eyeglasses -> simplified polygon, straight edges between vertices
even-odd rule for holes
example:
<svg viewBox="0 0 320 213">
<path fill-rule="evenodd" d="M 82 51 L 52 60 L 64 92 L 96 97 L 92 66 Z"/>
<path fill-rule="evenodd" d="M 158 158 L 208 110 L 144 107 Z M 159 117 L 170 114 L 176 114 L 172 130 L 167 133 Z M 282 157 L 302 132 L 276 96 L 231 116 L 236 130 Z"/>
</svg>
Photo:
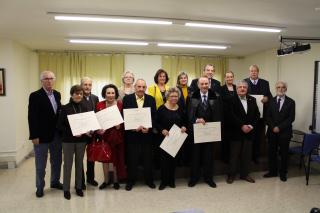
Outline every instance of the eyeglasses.
<svg viewBox="0 0 320 213">
<path fill-rule="evenodd" d="M 50 81 L 51 80 L 52 81 L 56 79 L 54 78 L 44 78 L 41 80 Z"/>
<path fill-rule="evenodd" d="M 278 89 L 283 88 L 281 89 L 286 89 L 286 87 L 282 86 L 283 87 L 280 86 L 275 87 Z"/>
</svg>

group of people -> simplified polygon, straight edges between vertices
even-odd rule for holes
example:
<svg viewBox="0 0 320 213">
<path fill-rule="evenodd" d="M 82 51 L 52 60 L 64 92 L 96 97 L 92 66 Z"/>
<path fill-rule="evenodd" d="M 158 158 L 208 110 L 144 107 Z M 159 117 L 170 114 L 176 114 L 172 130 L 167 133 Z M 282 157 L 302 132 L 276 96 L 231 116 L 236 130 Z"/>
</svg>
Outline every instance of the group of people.
<svg viewBox="0 0 320 213">
<path fill-rule="evenodd" d="M 239 168 L 240 178 L 251 183 L 256 181 L 249 175 L 250 171 L 249 165 L 252 158 L 258 164 L 261 139 L 265 133 L 265 125 L 268 124 L 269 170 L 263 177 L 274 177 L 279 175 L 282 181 L 287 181 L 287 163 L 289 142 L 292 134 L 292 126 L 295 116 L 295 102 L 286 95 L 287 83 L 280 81 L 276 83 L 276 96 L 272 97 L 268 81 L 258 77 L 259 69 L 256 64 L 249 67 L 250 77 L 233 84 L 234 72 L 228 71 L 225 75 L 225 83 L 222 87 L 220 82 L 214 79 L 215 67 L 208 63 L 204 68 L 202 77 L 193 80 L 188 87 L 188 74 L 183 72 L 178 75 L 176 87 L 171 87 L 167 85 L 169 78 L 165 70 L 159 68 L 154 77 L 154 84 L 147 87 L 145 80 L 141 79 L 135 80 L 132 72 L 128 71 L 124 72 L 122 78 L 123 85 L 119 88 L 112 84 L 105 85 L 102 90 L 101 95 L 105 100 L 99 102 L 98 96 L 91 94 L 92 80 L 87 77 L 82 78 L 80 85 L 73 85 L 70 90 L 70 102 L 62 107 L 60 92 L 54 90 L 55 74 L 50 71 L 41 72 L 40 79 L 42 88 L 30 94 L 28 115 L 30 134 L 30 139 L 34 145 L 36 172 L 36 197 L 43 197 L 45 184 L 44 180 L 48 151 L 50 151 L 51 175 L 50 187 L 63 190 L 65 199 L 71 199 L 70 188 L 71 172 L 74 158 L 75 166 L 75 189 L 78 196 L 83 196 L 83 191 L 86 187 L 83 163 L 86 145 L 90 143 L 97 137 L 101 138 L 110 145 L 112 154 L 112 173 L 110 163 L 102 162 L 104 175 L 104 182 L 98 187 L 102 190 L 113 182 L 113 189 L 120 189 L 119 181 L 126 181 L 125 189 L 130 192 L 138 179 L 139 165 L 143 167 L 145 185 L 151 188 L 155 188 L 153 172 L 155 166 L 159 168 L 161 173 L 159 191 L 168 187 L 175 188 L 175 169 L 178 162 L 190 166 L 190 175 L 188 186 L 193 187 L 198 183 L 201 177 L 211 187 L 215 188 L 216 184 L 213 179 L 214 169 L 214 143 L 210 142 L 202 143 L 193 143 L 193 124 L 200 123 L 204 125 L 208 122 L 221 122 L 222 148 L 222 157 L 228 164 L 228 170 L 227 183 L 232 184 Z M 124 130 L 123 123 L 106 130 L 91 131 L 81 135 L 73 136 L 68 119 L 68 115 L 92 111 L 96 112 L 112 106 L 117 106 L 121 114 L 124 109 L 150 107 L 152 123 L 152 129 L 141 126 L 134 130 Z M 174 124 L 189 135 L 175 158 L 159 148 L 162 140 L 169 135 L 169 131 Z M 91 185 L 98 186 L 94 173 L 94 162 L 87 161 L 86 182 Z M 260 115 L 256 99 L 252 95 L 263 95 L 263 115 Z M 60 181 L 60 173 L 63 154 L 63 185 Z M 281 162 L 278 169 L 278 149 L 280 149 Z"/>
</svg>

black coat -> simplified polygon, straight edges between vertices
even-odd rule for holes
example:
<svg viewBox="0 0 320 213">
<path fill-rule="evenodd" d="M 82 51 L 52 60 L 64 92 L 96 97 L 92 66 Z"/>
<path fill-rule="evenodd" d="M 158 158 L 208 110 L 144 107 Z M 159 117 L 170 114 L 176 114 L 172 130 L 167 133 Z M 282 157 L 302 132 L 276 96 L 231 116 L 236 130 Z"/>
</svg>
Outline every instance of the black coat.
<svg viewBox="0 0 320 213">
<path fill-rule="evenodd" d="M 87 141 L 89 137 L 84 134 L 80 137 L 76 137 L 72 135 L 71 127 L 70 126 L 67 116 L 69 115 L 86 112 L 88 111 L 86 105 L 82 102 L 81 102 L 77 104 L 75 103 L 71 100 L 68 104 L 62 106 L 60 116 L 59 114 L 58 124 L 57 126 L 60 133 L 62 137 L 62 142 L 66 143 L 87 142 Z"/>
<path fill-rule="evenodd" d="M 39 138 L 39 143 L 49 143 L 53 140 L 56 129 L 57 122 L 61 105 L 61 97 L 60 93 L 53 89 L 53 94 L 55 98 L 57 105 L 57 113 L 55 114 L 50 100 L 47 95 L 45 90 L 42 88 L 31 93 L 29 97 L 28 115 L 29 131 L 29 138 L 30 140 L 34 139 Z"/>
<path fill-rule="evenodd" d="M 256 103 L 256 99 L 254 97 L 247 95 L 247 113 L 246 113 L 239 97 L 238 96 L 234 96 L 234 97 L 230 103 L 231 104 L 230 108 L 230 112 L 227 115 L 228 124 L 232 129 L 232 134 L 228 136 L 230 139 L 235 140 L 252 139 L 253 133 L 255 131 L 256 125 L 260 117 L 260 115 L 258 107 Z M 253 130 L 246 134 L 240 129 L 244 125 L 251 125 L 253 126 Z"/>
<path fill-rule="evenodd" d="M 130 130 L 125 131 L 126 137 L 126 142 L 129 143 L 135 143 L 148 142 L 150 143 L 152 139 L 152 129 L 149 129 L 149 132 L 146 134 L 139 132 L 137 132 Z M 152 126 L 154 128 L 155 128 L 156 116 L 156 106 L 155 99 L 151 96 L 145 93 L 144 98 L 144 103 L 143 107 L 150 107 L 151 112 Z M 123 101 L 123 109 L 138 108 L 138 105 L 137 105 L 135 93 L 132 94 L 124 96 Z"/>
<path fill-rule="evenodd" d="M 252 88 L 254 86 L 250 79 L 251 78 L 245 78 L 247 79 L 243 79 L 248 83 L 248 94 L 251 95 L 263 95 L 269 98 L 269 102 L 271 98 L 272 100 L 272 95 L 270 91 L 269 83 L 267 80 L 261 79 L 259 77 L 259 79 L 256 86 L 257 86 L 257 92 L 254 92 Z M 269 103 L 267 102 L 268 103 L 264 103 L 263 110 L 263 118 L 265 118 L 268 106 Z"/>
<path fill-rule="evenodd" d="M 221 84 L 218 80 L 212 79 L 211 80 L 211 87 L 209 88 L 212 92 L 213 90 L 217 96 L 219 96 L 221 91 Z M 198 85 L 198 79 L 193 79 L 191 83 L 190 88 L 191 93 L 193 93 L 198 90 L 199 90 Z"/>
<path fill-rule="evenodd" d="M 268 134 L 273 133 L 272 130 L 274 127 L 278 127 L 280 130 L 280 134 L 279 132 L 280 137 L 290 139 L 292 135 L 292 123 L 294 122 L 295 118 L 295 101 L 289 97 L 285 96 L 285 100 L 281 109 L 279 113 L 277 103 L 277 96 L 270 100 L 268 110 L 266 114 L 266 120 L 268 127 Z"/>
<path fill-rule="evenodd" d="M 210 119 L 214 122 L 221 121 L 222 119 L 222 105 L 221 101 L 216 95 L 213 91 L 209 90 L 208 93 L 208 103 L 212 113 L 212 119 Z M 198 105 L 202 103 L 200 92 L 199 88 L 197 91 L 195 91 L 190 99 L 190 103 L 188 105 L 188 112 L 189 128 L 190 130 L 193 129 L 193 125 L 195 122 L 197 118 L 196 115 L 196 111 L 198 107 Z"/>
</svg>

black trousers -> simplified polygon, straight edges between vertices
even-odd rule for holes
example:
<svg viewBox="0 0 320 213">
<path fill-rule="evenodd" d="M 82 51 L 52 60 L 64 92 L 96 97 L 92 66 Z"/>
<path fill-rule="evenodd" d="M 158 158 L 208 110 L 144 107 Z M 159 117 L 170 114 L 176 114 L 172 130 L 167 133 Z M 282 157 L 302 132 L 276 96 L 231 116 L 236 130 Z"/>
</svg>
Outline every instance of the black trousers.
<svg viewBox="0 0 320 213">
<path fill-rule="evenodd" d="M 190 180 L 194 181 L 198 181 L 201 175 L 201 165 L 203 169 L 203 176 L 204 180 L 212 180 L 213 176 L 213 168 L 214 164 L 213 153 L 213 143 L 201 143 L 197 144 L 193 144 L 192 160 L 191 165 L 191 173 Z"/>
<path fill-rule="evenodd" d="M 94 180 L 95 178 L 94 170 L 95 162 L 89 161 L 87 161 L 87 170 L 86 174 L 87 178 L 87 182 L 88 180 L 89 182 Z M 84 168 L 82 171 L 82 182 L 84 185 L 85 181 Z"/>
<path fill-rule="evenodd" d="M 238 167 L 238 162 L 240 165 L 240 177 L 247 177 L 249 173 L 249 168 L 251 156 L 252 142 L 253 141 L 246 139 L 242 139 L 244 140 L 231 140 L 230 143 L 230 152 L 229 171 L 229 175 L 234 176 L 236 175 Z"/>
<path fill-rule="evenodd" d="M 285 175 L 287 174 L 288 162 L 288 154 L 290 139 L 290 137 L 286 136 L 281 136 L 280 134 L 270 133 L 268 135 L 268 144 L 269 149 L 268 152 L 269 168 L 269 172 L 273 174 L 278 174 L 278 151 L 280 155 L 280 167 L 279 171 L 280 175 Z"/>
<path fill-rule="evenodd" d="M 254 160 L 258 160 L 260 156 L 260 149 L 262 141 L 265 137 L 265 124 L 264 120 L 260 118 L 256 126 L 256 127 L 253 138 L 252 145 L 252 159 Z"/>
<path fill-rule="evenodd" d="M 138 168 L 141 157 L 143 162 L 144 163 L 142 163 L 144 171 L 144 175 L 145 181 L 146 183 L 153 182 L 153 169 L 153 145 L 152 141 L 142 141 L 138 140 L 140 141 L 127 141 L 126 145 L 127 147 L 127 170 L 128 180 L 127 178 L 128 183 L 135 183 L 136 180 L 138 175 Z"/>
<path fill-rule="evenodd" d="M 161 183 L 166 185 L 175 183 L 175 173 L 176 163 L 176 159 L 163 150 L 161 148 L 160 153 L 160 161 L 161 179 Z"/>
</svg>

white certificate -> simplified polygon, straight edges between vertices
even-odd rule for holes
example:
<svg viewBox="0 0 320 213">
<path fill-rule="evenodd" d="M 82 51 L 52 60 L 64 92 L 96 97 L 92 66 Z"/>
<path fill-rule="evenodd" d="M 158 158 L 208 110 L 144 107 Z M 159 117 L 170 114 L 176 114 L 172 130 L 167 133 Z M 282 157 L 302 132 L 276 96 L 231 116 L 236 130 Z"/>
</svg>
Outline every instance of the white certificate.
<svg viewBox="0 0 320 213">
<path fill-rule="evenodd" d="M 101 127 L 101 129 L 103 129 L 105 130 L 113 127 L 122 123 L 123 123 L 123 119 L 117 105 L 112 105 L 114 106 L 108 107 L 96 113 L 96 116 L 99 123 Z"/>
<path fill-rule="evenodd" d="M 88 132 L 92 130 L 95 130 L 100 129 L 100 126 L 95 115 L 94 111 L 90 111 L 90 112 L 79 113 L 70 115 L 67 115 L 68 120 L 70 125 L 73 136 L 80 135 Z"/>
<path fill-rule="evenodd" d="M 194 143 L 195 143 L 216 142 L 221 141 L 221 122 L 206 122 L 204 126 L 202 123 L 193 124 L 194 132 Z"/>
<path fill-rule="evenodd" d="M 257 105 L 260 113 L 260 118 L 264 117 L 263 116 L 263 103 L 260 101 L 262 100 L 264 96 L 262 95 L 251 95 L 251 94 L 249 95 L 255 98 L 256 98 Z"/>
<path fill-rule="evenodd" d="M 125 130 L 129 130 L 136 129 L 140 126 L 142 126 L 146 128 L 152 128 L 151 113 L 150 107 L 145 107 L 147 108 L 137 108 L 125 109 L 123 110 L 124 116 Z"/>
<path fill-rule="evenodd" d="M 174 124 L 171 128 L 169 132 L 169 136 L 166 136 L 162 142 L 160 146 L 160 148 L 161 148 L 173 157 L 175 157 L 177 153 L 180 149 L 188 135 L 189 134 L 183 133 L 182 134 L 181 130 L 178 126 Z"/>
</svg>

